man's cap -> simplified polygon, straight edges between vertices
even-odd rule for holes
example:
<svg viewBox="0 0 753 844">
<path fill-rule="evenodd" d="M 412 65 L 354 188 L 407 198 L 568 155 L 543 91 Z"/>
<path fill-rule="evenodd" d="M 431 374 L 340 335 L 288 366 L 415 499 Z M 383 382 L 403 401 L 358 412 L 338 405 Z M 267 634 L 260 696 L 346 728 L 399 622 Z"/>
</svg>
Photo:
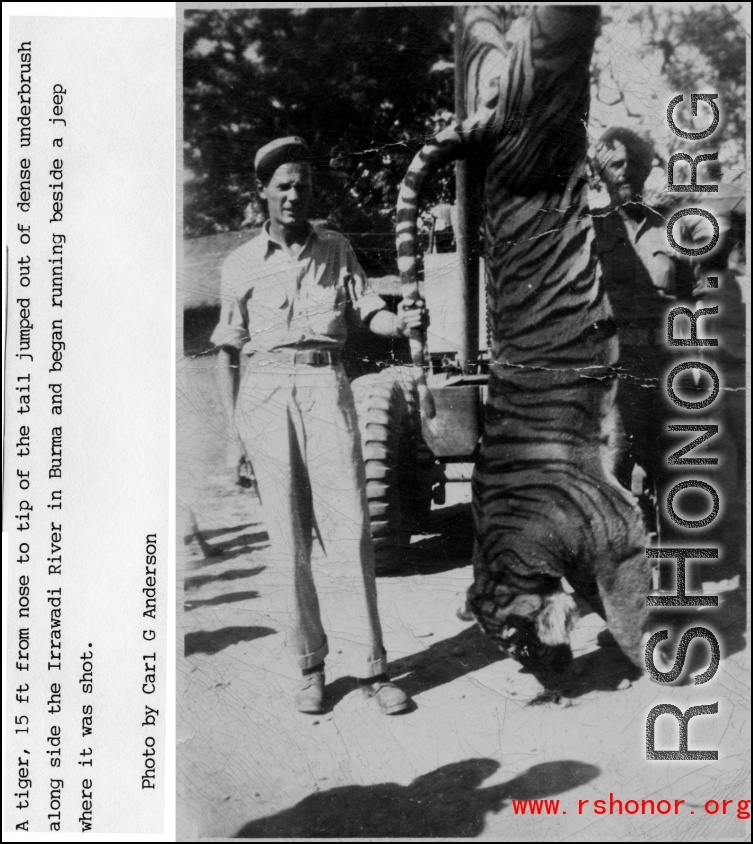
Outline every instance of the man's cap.
<svg viewBox="0 0 753 844">
<path fill-rule="evenodd" d="M 302 138 L 293 136 L 275 139 L 258 150 L 254 164 L 257 178 L 265 185 L 279 166 L 286 163 L 297 162 L 309 162 L 311 157 L 310 149 Z"/>
</svg>

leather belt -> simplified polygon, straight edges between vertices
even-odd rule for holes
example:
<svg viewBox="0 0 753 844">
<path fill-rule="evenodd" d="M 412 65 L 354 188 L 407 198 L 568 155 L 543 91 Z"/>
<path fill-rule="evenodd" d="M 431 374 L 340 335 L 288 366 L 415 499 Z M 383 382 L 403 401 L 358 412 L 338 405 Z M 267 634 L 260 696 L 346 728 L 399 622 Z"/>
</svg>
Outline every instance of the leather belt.
<svg viewBox="0 0 753 844">
<path fill-rule="evenodd" d="M 279 349 L 273 351 L 264 353 L 263 357 L 268 357 L 273 360 L 296 365 L 305 365 L 317 367 L 337 365 L 341 362 L 341 354 L 339 350 L 309 350 Z"/>
</svg>

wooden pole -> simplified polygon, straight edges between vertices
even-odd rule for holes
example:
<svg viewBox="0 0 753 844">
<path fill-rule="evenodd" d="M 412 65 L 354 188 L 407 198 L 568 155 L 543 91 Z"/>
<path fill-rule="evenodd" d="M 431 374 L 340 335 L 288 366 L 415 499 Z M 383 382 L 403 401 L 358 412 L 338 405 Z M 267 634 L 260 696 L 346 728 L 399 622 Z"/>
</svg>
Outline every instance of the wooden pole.
<svg viewBox="0 0 753 844">
<path fill-rule="evenodd" d="M 458 230 L 456 234 L 460 281 L 463 293 L 461 301 L 462 323 L 464 331 L 459 343 L 458 364 L 463 372 L 471 372 L 478 358 L 479 341 L 479 228 L 481 217 L 481 195 L 477 165 L 474 161 L 459 160 L 455 162 L 456 180 L 456 197 Z M 455 32 L 454 54 L 455 62 L 455 116 L 459 122 L 469 117 L 466 99 L 466 83 L 463 70 L 463 9 L 456 6 L 454 10 Z"/>
</svg>

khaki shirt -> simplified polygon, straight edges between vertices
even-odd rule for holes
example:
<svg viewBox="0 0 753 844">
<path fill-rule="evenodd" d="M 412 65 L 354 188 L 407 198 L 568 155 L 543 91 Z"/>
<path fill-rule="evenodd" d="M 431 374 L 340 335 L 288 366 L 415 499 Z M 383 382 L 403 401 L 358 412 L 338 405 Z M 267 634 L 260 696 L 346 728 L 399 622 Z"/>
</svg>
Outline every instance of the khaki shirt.
<svg viewBox="0 0 753 844">
<path fill-rule="evenodd" d="M 342 348 L 347 336 L 348 324 L 361 325 L 385 306 L 384 300 L 369 289 L 364 273 L 347 239 L 341 234 L 324 229 L 313 229 L 298 256 L 292 257 L 270 236 L 268 222 L 259 236 L 233 251 L 224 262 L 221 273 L 221 289 L 222 303 L 220 320 L 211 338 L 214 345 L 234 348 L 245 354 L 288 348 L 325 350 Z"/>
</svg>

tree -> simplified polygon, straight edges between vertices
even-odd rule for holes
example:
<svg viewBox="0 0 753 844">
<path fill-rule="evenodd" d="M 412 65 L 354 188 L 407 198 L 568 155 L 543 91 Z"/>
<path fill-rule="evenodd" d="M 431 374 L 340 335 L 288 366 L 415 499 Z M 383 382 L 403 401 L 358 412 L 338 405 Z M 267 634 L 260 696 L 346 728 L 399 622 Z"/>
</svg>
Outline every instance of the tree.
<svg viewBox="0 0 753 844">
<path fill-rule="evenodd" d="M 184 231 L 189 236 L 236 230 L 243 224 L 257 224 L 263 219 L 254 205 L 253 157 L 257 149 L 274 137 L 297 134 L 306 139 L 318 164 L 315 217 L 324 218 L 348 233 L 393 240 L 392 222 L 399 183 L 414 154 L 453 108 L 451 8 L 423 7 L 193 11 L 187 13 L 184 46 L 184 165 L 188 179 L 185 186 Z"/>
<path fill-rule="evenodd" d="M 626 126 L 650 136 L 655 143 L 658 155 L 657 166 L 648 183 L 650 200 L 667 200 L 666 160 L 676 151 L 701 152 L 701 145 L 680 139 L 669 130 L 666 119 L 667 104 L 676 95 L 685 94 L 685 102 L 674 111 L 677 124 L 695 132 L 708 127 L 710 112 L 702 106 L 696 119 L 690 115 L 690 93 L 717 93 L 723 123 L 707 141 L 708 148 L 718 150 L 725 182 L 746 174 L 746 57 L 748 36 L 743 25 L 740 4 L 691 2 L 680 4 L 612 3 L 604 6 L 600 36 L 597 40 L 592 71 L 592 97 L 589 132 L 594 142 L 608 126 Z M 678 184 L 682 170 L 678 167 Z"/>
<path fill-rule="evenodd" d="M 394 269 L 393 222 L 398 186 L 421 143 L 444 126 L 453 113 L 453 14 L 450 6 L 375 6 L 354 8 L 199 10 L 186 12 L 184 43 L 184 230 L 187 237 L 230 231 L 262 222 L 253 177 L 253 157 L 258 148 L 274 137 L 298 133 L 308 141 L 318 162 L 315 216 L 350 234 L 367 269 L 373 275 Z M 652 135 L 658 150 L 657 166 L 649 185 L 653 199 L 666 191 L 666 158 L 686 145 L 667 130 L 666 105 L 676 93 L 717 92 L 725 123 L 709 143 L 719 149 L 726 180 L 745 173 L 745 63 L 747 42 L 738 4 L 701 3 L 667 4 L 612 3 L 603 5 L 603 21 L 592 66 L 591 140 L 595 141 L 607 126 L 624 125 Z M 454 178 L 449 167 L 426 204 L 454 201 Z M 512 7 L 507 17 L 514 22 L 527 7 Z M 680 108 L 676 116 L 683 126 L 693 122 Z"/>
</svg>

